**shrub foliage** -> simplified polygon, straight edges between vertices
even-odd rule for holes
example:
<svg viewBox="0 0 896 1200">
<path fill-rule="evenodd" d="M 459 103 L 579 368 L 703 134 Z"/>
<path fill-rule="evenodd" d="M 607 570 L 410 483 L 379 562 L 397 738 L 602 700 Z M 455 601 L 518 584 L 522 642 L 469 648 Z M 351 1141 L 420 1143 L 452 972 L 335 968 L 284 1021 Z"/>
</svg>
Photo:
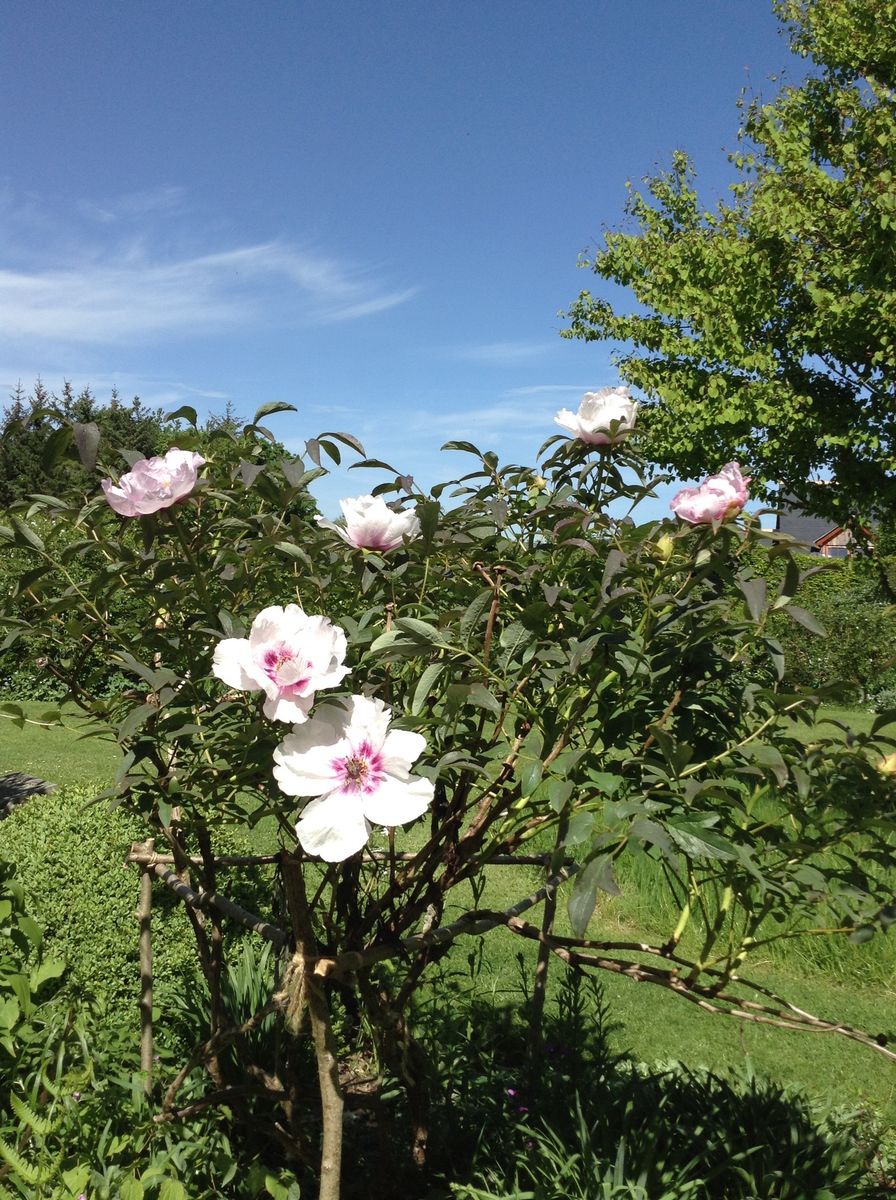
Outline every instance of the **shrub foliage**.
<svg viewBox="0 0 896 1200">
<path fill-rule="evenodd" d="M 296 512 L 296 500 L 323 462 L 363 448 L 349 434 L 326 434 L 307 443 L 310 462 L 245 451 L 270 442 L 261 411 L 245 430 L 221 432 L 192 496 L 140 518 L 120 519 L 101 496 L 41 495 L 15 505 L 0 530 L 0 548 L 25 564 L 3 618 L 7 648 L 27 646 L 90 716 L 114 729 L 123 751 L 114 797 L 169 857 L 137 859 L 184 898 L 208 995 L 207 1035 L 159 1099 L 162 1121 L 193 1111 L 182 1090 L 208 1074 L 208 1104 L 221 1103 L 275 1155 L 313 1162 L 319 1138 L 321 1197 L 338 1196 L 343 1104 L 357 1081 L 353 1055 L 363 1046 L 405 1091 L 414 1161 L 423 1164 L 429 1134 L 432 1069 L 409 1019 L 413 997 L 454 940 L 500 927 L 540 945 L 529 1053 L 539 1057 L 546 963 L 551 955 L 580 971 L 609 970 L 673 991 L 720 1013 L 798 1028 L 835 1029 L 838 1023 L 803 1013 L 748 979 L 749 958 L 776 939 L 806 932 L 866 938 L 892 922 L 890 871 L 894 783 L 875 764 L 892 749 L 886 715 L 849 745 L 822 737 L 807 747 L 794 736 L 793 721 L 811 721 L 816 701 L 788 685 L 776 620 L 812 621 L 797 599 L 804 575 L 787 539 L 773 538 L 771 580 L 755 571 L 755 553 L 767 536 L 750 517 L 698 526 L 635 519 L 651 483 L 629 445 L 596 448 L 558 437 L 544 444 L 537 467 L 509 465 L 465 442 L 448 443 L 470 463 L 466 475 L 426 496 L 386 465 L 379 492 L 416 506 L 420 535 L 389 550 L 358 550 Z M 256 693 L 223 683 L 210 672 L 216 646 L 245 636 L 261 609 L 293 602 L 345 629 L 351 675 L 332 694 L 376 697 L 388 705 L 404 746 L 426 742 L 413 771 L 433 785 L 431 809 L 411 830 L 374 831 L 366 848 L 338 862 L 322 863 L 297 848 L 292 824 L 305 807 L 278 789 L 271 768 L 287 727 L 265 716 Z M 630 854 L 657 861 L 676 917 L 654 945 L 604 938 L 594 917 L 600 895 L 616 890 L 615 864 Z M 275 819 L 283 837 L 260 912 L 228 904 L 218 857 L 222 825 Z M 550 878 L 504 913 L 457 905 L 458 885 L 472 885 L 475 899 L 491 863 L 526 860 L 535 845 Z M 233 985 L 231 928 L 249 925 L 275 946 L 276 994 Z M 100 653 L 130 680 L 119 695 L 97 695 L 79 654 Z M 886 1031 L 840 1031 L 886 1053 Z M 557 889 L 561 888 L 572 937 L 555 926 Z M 311 1104 L 309 1069 L 311 1047 L 317 1060 L 319 1100 Z M 247 1018 L 234 997 L 254 995 L 258 1008 Z M 256 1033 L 271 1018 L 273 1044 Z M 614 517 L 623 502 L 635 515 Z"/>
</svg>

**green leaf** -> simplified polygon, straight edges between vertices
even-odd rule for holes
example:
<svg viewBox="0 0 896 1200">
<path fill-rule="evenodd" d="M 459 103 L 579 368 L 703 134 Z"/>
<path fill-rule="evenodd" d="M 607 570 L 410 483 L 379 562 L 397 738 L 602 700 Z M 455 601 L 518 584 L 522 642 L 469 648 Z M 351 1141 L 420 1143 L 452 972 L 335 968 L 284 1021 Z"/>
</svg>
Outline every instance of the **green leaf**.
<svg viewBox="0 0 896 1200">
<path fill-rule="evenodd" d="M 469 689 L 467 696 L 468 702 L 474 705 L 485 709 L 497 715 L 502 711 L 502 706 L 496 697 L 486 688 L 480 683 L 474 683 Z"/>
<path fill-rule="evenodd" d="M 745 756 L 751 759 L 759 765 L 772 771 L 779 785 L 784 786 L 787 782 L 789 775 L 787 764 L 777 747 L 763 743 L 755 743 L 745 748 L 743 752 Z"/>
<path fill-rule="evenodd" d="M 6 981 L 16 996 L 21 1012 L 26 1018 L 30 1016 L 33 1007 L 30 980 L 24 974 L 17 972 L 6 977 Z"/>
<path fill-rule="evenodd" d="M 32 1130 L 41 1137 L 46 1137 L 53 1131 L 55 1124 L 52 1119 L 42 1116 L 33 1110 L 30 1105 L 15 1093 L 11 1092 L 9 1096 L 10 1106 L 21 1124 Z"/>
<path fill-rule="evenodd" d="M 41 552 L 45 552 L 45 547 L 44 543 L 40 537 L 32 528 L 19 518 L 15 517 L 9 517 L 12 526 L 17 544 L 26 544 Z"/>
<path fill-rule="evenodd" d="M 60 978 L 65 974 L 67 968 L 65 961 L 54 959 L 46 959 L 31 971 L 30 982 L 32 992 L 36 994 L 46 982 Z"/>
<path fill-rule="evenodd" d="M 86 470 L 91 471 L 95 468 L 100 439 L 100 428 L 95 422 L 88 422 L 84 423 L 76 422 L 73 426 L 73 436 L 81 462 Z"/>
<path fill-rule="evenodd" d="M 187 1194 L 183 1187 L 178 1181 L 168 1178 L 163 1180 L 160 1188 L 158 1200 L 188 1200 Z"/>
<path fill-rule="evenodd" d="M 442 646 L 446 645 L 443 635 L 435 626 L 417 618 L 406 617 L 395 620 L 395 628 L 409 635 L 420 644 Z"/>
<path fill-rule="evenodd" d="M 610 796 L 614 795 L 619 789 L 623 781 L 621 776 L 612 773 L 596 771 L 590 772 L 589 777 L 603 794 Z"/>
<path fill-rule="evenodd" d="M 274 401 L 261 406 L 256 412 L 253 418 L 252 424 L 257 425 L 264 418 L 277 413 L 286 412 L 298 412 L 297 408 L 293 405 L 285 402 L 278 402 Z"/>
<path fill-rule="evenodd" d="M 765 610 L 767 599 L 767 584 L 765 579 L 760 576 L 747 579 L 741 578 L 736 579 L 736 584 L 743 595 L 750 615 L 754 622 L 758 622 Z"/>
<path fill-rule="evenodd" d="M 667 821 L 666 830 L 673 841 L 689 858 L 704 858 L 722 860 L 732 860 L 737 858 L 737 852 L 728 840 L 702 826 L 689 823 Z"/>
<path fill-rule="evenodd" d="M 421 676 L 414 691 L 409 710 L 412 715 L 418 715 L 423 709 L 435 683 L 444 670 L 444 663 L 436 662 L 427 667 Z"/>
<path fill-rule="evenodd" d="M 524 761 L 520 773 L 521 793 L 522 797 L 528 797 L 534 792 L 541 782 L 543 774 L 543 764 L 540 759 Z"/>
<path fill-rule="evenodd" d="M 248 489 L 252 487 L 256 480 L 266 469 L 266 464 L 262 463 L 254 463 L 241 458 L 239 464 L 239 475 L 244 487 Z"/>
<path fill-rule="evenodd" d="M 473 633 L 490 607 L 493 595 L 492 589 L 486 588 L 478 594 L 468 606 L 461 617 L 459 625 L 461 640 L 464 645 L 468 645 Z"/>
<path fill-rule="evenodd" d="M 605 597 L 609 594 L 613 580 L 626 566 L 627 560 L 623 552 L 613 547 L 608 554 L 601 584 L 601 593 Z"/>
<path fill-rule="evenodd" d="M 396 630 L 392 629 L 385 632 L 378 636 L 370 645 L 369 650 L 372 654 L 390 647 L 398 640 L 400 635 Z"/>
<path fill-rule="evenodd" d="M 788 601 L 797 593 L 800 582 L 800 571 L 797 562 L 792 556 L 788 555 L 786 563 L 785 574 L 779 590 L 779 601 L 783 600 Z"/>
<path fill-rule="evenodd" d="M 183 405 L 176 410 L 166 415 L 166 419 L 173 422 L 180 420 L 184 420 L 189 424 L 195 428 L 198 420 L 196 409 L 188 405 Z"/>
<path fill-rule="evenodd" d="M 348 469 L 376 469 L 383 470 L 392 474 L 397 474 L 396 468 L 385 462 L 378 459 L 366 458 L 360 462 L 351 464 Z"/>
<path fill-rule="evenodd" d="M 72 427 L 66 424 L 53 431 L 44 446 L 41 456 L 41 465 L 44 473 L 51 474 L 61 460 L 72 441 L 73 432 Z"/>
<path fill-rule="evenodd" d="M 122 743 L 136 732 L 151 716 L 159 714 L 158 705 L 144 704 L 133 708 L 118 726 L 116 733 L 117 740 Z"/>
<path fill-rule="evenodd" d="M 564 846 L 576 845 L 591 838 L 595 821 L 595 815 L 590 812 L 577 812 L 570 818 L 563 842 Z"/>
<path fill-rule="evenodd" d="M 881 729 L 889 725 L 896 724 L 896 709 L 891 708 L 879 712 L 875 718 L 870 731 L 872 736 L 876 734 Z"/>
<path fill-rule="evenodd" d="M 39 946 L 43 939 L 43 932 L 41 927 L 36 920 L 27 914 L 21 913 L 18 917 L 18 925 L 30 942 L 35 946 Z"/>
<path fill-rule="evenodd" d="M 785 658 L 783 649 L 779 641 L 769 638 L 761 638 L 762 642 L 772 661 L 778 680 L 783 680 L 785 671 Z"/>
<path fill-rule="evenodd" d="M 648 818 L 637 816 L 630 825 L 630 836 L 640 842 L 654 845 L 664 856 L 670 856 L 672 852 L 672 843 L 669 835 L 663 827 Z"/>
<path fill-rule="evenodd" d="M 123 1179 L 118 1185 L 120 1200 L 143 1200 L 144 1194 L 144 1190 L 143 1186 L 132 1173 Z"/>
<path fill-rule="evenodd" d="M 441 450 L 454 450 L 472 454 L 478 458 L 482 459 L 482 452 L 474 445 L 468 441 L 460 440 L 452 440 L 445 443 L 441 446 Z"/>
<path fill-rule="evenodd" d="M 264 1188 L 274 1200 L 300 1200 L 300 1191 L 298 1183 L 294 1180 L 284 1184 L 283 1180 L 269 1173 L 264 1177 Z"/>
<path fill-rule="evenodd" d="M 505 664 L 509 663 L 521 649 L 525 649 L 534 642 L 534 635 L 519 621 L 514 621 L 502 630 L 499 640 L 499 644 L 505 652 L 502 657 Z"/>
<path fill-rule="evenodd" d="M 0 1005 L 0 1028 L 8 1030 L 13 1029 L 20 1019 L 20 1007 L 17 999 L 13 996 L 9 995 Z"/>
<path fill-rule="evenodd" d="M 425 553 L 429 553 L 433 549 L 435 534 L 438 528 L 441 515 L 441 506 L 437 500 L 424 500 L 417 503 L 415 511 L 421 527 L 421 542 Z"/>
<path fill-rule="evenodd" d="M 329 438 L 333 438 L 341 442 L 357 452 L 362 458 L 366 458 L 366 452 L 361 442 L 354 436 L 348 433 L 341 431 L 326 431 L 318 436 L 320 439 Z"/>
<path fill-rule="evenodd" d="M 548 780 L 547 787 L 548 799 L 552 809 L 559 814 L 566 805 L 573 791 L 573 784 L 571 780 L 563 778 L 553 777 Z"/>
<path fill-rule="evenodd" d="M 617 897 L 620 893 L 613 874 L 613 861 L 611 855 L 603 854 L 592 860 L 575 877 L 567 905 L 568 916 L 575 937 L 584 937 L 595 908 L 598 888 Z"/>
<path fill-rule="evenodd" d="M 89 1166 L 80 1164 L 72 1168 L 62 1171 L 62 1178 L 65 1185 L 72 1197 L 76 1197 L 85 1192 L 91 1173 Z"/>
<path fill-rule="evenodd" d="M 824 627 L 813 614 L 798 605 L 790 604 L 786 610 L 793 620 L 807 629 L 811 632 L 823 637 L 827 635 Z"/>
<path fill-rule="evenodd" d="M 35 1188 L 40 1182 L 42 1173 L 40 1168 L 28 1163 L 14 1147 L 10 1145 L 0 1137 L 0 1156 L 13 1170 L 20 1179 Z"/>
</svg>

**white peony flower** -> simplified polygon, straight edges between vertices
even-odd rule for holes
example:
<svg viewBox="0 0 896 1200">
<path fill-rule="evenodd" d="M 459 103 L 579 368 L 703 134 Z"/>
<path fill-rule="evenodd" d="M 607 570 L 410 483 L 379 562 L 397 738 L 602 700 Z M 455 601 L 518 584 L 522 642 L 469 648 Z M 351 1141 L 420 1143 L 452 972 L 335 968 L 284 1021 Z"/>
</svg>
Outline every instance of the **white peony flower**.
<svg viewBox="0 0 896 1200">
<path fill-rule="evenodd" d="M 593 445 L 615 445 L 624 440 L 634 427 L 638 406 L 624 386 L 585 393 L 576 413 L 562 408 L 555 416 L 555 422 L 585 443 Z"/>
<path fill-rule="evenodd" d="M 404 825 L 422 815 L 432 803 L 434 787 L 429 780 L 409 774 L 409 768 L 426 747 L 422 734 L 389 729 L 390 709 L 379 700 L 355 694 L 343 702 L 321 705 L 310 720 L 294 729 L 274 751 L 274 777 L 286 795 L 315 797 L 302 810 L 295 832 L 303 849 L 329 862 L 340 862 L 361 850 L 367 842 L 373 824 L 388 826 Z"/>
<path fill-rule="evenodd" d="M 171 448 L 162 456 L 138 460 L 129 472 L 122 475 L 117 486 L 107 479 L 100 481 L 108 504 L 121 515 L 128 517 L 151 514 L 163 508 L 169 507 L 188 496 L 196 485 L 198 472 L 206 460 L 197 453 Z"/>
<path fill-rule="evenodd" d="M 351 669 L 343 665 L 347 645 L 344 631 L 324 616 L 308 616 L 297 604 L 271 606 L 261 611 L 253 621 L 249 637 L 224 639 L 216 646 L 212 668 L 214 675 L 234 689 L 265 692 L 264 713 L 269 719 L 300 723 L 306 721 L 317 690 L 336 686 Z"/>
<path fill-rule="evenodd" d="M 333 530 L 350 545 L 356 548 L 383 552 L 387 552 L 419 536 L 421 529 L 419 520 L 414 511 L 396 511 L 389 507 L 381 497 L 365 496 L 340 500 L 340 504 L 345 522 L 344 526 L 318 516 L 316 521 L 321 527 Z"/>
</svg>

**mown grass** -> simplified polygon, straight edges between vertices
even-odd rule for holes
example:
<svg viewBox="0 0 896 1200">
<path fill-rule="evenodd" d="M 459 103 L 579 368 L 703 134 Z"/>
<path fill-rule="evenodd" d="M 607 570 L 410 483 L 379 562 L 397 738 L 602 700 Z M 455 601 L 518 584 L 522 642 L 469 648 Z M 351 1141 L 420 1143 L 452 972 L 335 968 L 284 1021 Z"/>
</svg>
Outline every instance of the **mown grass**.
<svg viewBox="0 0 896 1200">
<path fill-rule="evenodd" d="M 896 1065 L 889 1059 L 838 1034 L 789 1031 L 705 1012 L 658 986 L 600 972 L 613 1022 L 621 1026 L 613 1035 L 614 1048 L 630 1051 L 636 1059 L 650 1063 L 672 1060 L 716 1070 L 753 1068 L 761 1076 L 800 1087 L 834 1107 L 871 1106 L 896 1126 Z M 842 981 L 826 971 L 808 969 L 795 952 L 791 960 L 779 964 L 766 956 L 748 962 L 743 974 L 815 1015 L 875 1033 L 893 1030 L 896 1004 L 896 979 L 858 986 L 853 978 Z M 521 965 L 531 975 L 535 959 L 535 945 L 500 928 L 487 934 L 476 986 L 492 992 L 496 1004 L 518 1002 Z M 536 871 L 522 868 L 494 868 L 479 906 L 491 909 L 505 909 L 539 885 Z M 642 902 L 623 893 L 621 900 L 602 902 L 588 932 L 593 939 L 636 940 L 649 937 L 654 930 L 626 921 L 626 904 Z M 453 969 L 465 974 L 475 939 L 469 938 L 458 941 L 450 956 Z M 879 953 L 885 938 L 848 949 L 866 957 Z M 565 895 L 560 896 L 557 931 L 569 933 L 565 917 Z M 868 965 L 871 978 L 881 975 L 877 965 Z"/>
<path fill-rule="evenodd" d="M 819 711 L 819 719 L 815 725 L 793 722 L 793 731 L 799 739 L 807 743 L 816 739 L 820 734 L 826 737 L 846 738 L 846 732 L 838 728 L 837 724 L 845 726 L 854 734 L 868 734 L 876 718 L 876 714 L 869 711 L 833 706 L 823 706 Z"/>
<path fill-rule="evenodd" d="M 45 702 L 14 702 L 25 713 L 26 721 L 23 727 L 0 710 L 0 774 L 22 772 L 62 787 L 96 785 L 99 791 L 111 781 L 120 752 L 111 736 L 96 736 L 96 731 L 83 717 L 75 705 L 61 706 L 62 725 L 48 720 L 54 709 Z"/>
<path fill-rule="evenodd" d="M 790 1032 L 705 1013 L 660 988 L 605 974 L 603 980 L 613 1020 L 621 1025 L 613 1036 L 617 1044 L 644 1062 L 675 1060 L 719 1070 L 750 1065 L 761 1075 L 800 1087 L 834 1106 L 870 1105 L 896 1124 L 896 1069 L 891 1061 L 838 1035 Z M 875 1032 L 892 1029 L 896 1007 L 896 936 L 878 937 L 863 946 L 817 938 L 808 949 L 792 941 L 752 962 L 746 974 L 817 1015 Z M 118 751 L 111 741 L 84 737 L 85 726 L 74 711 L 66 711 L 61 728 L 27 724 L 21 730 L 11 721 L 0 719 L 0 772 L 21 770 L 64 786 L 92 783 L 99 788 L 111 779 Z M 622 897 L 602 900 L 592 926 L 592 936 L 623 940 L 649 937 L 660 929 L 668 933 L 667 910 L 648 866 L 642 876 L 622 875 Z M 474 986 L 493 993 L 495 1003 L 519 1003 L 521 966 L 531 973 L 535 951 L 533 944 L 500 929 L 486 935 Z M 494 868 L 479 906 L 504 909 L 538 886 L 539 877 L 532 868 Z M 870 728 L 874 714 L 827 708 L 822 715 L 840 720 L 857 732 Z M 461 939 L 452 952 L 450 966 L 460 974 L 470 974 L 469 956 L 477 951 L 475 939 Z M 274 831 L 264 823 L 252 834 L 260 849 L 269 847 Z M 34 721 L 47 706 L 22 704 L 27 716 Z M 456 898 L 460 906 L 467 904 L 469 893 Z M 807 741 L 817 735 L 805 728 Z"/>
</svg>

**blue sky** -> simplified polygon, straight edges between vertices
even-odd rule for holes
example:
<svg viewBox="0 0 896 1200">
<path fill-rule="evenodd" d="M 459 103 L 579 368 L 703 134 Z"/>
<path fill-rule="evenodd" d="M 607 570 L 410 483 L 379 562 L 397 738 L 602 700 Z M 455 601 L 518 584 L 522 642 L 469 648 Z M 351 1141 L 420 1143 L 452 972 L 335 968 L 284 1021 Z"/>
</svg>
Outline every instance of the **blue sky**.
<svg viewBox="0 0 896 1200">
<path fill-rule="evenodd" d="M 380 0 L 130 2 L 44 0 L 4 7 L 0 71 L 0 395 L 39 376 L 54 389 L 66 378 L 106 399 L 112 385 L 153 405 L 221 411 L 229 399 L 243 416 L 272 399 L 291 402 L 300 410 L 271 424 L 293 450 L 322 429 L 345 429 L 362 438 L 369 452 L 429 484 L 463 470 L 459 455 L 439 455 L 438 447 L 452 436 L 470 439 L 512 461 L 530 461 L 559 407 L 576 407 L 580 393 L 616 382 L 608 346 L 561 341 L 562 312 L 580 291 L 603 286 L 576 259 L 621 220 L 626 184 L 667 165 L 675 147 L 693 155 L 705 202 L 721 195 L 732 175 L 725 153 L 734 148 L 741 89 L 770 96 L 781 68 L 801 74 L 766 0 Z M 322 507 L 370 489 L 374 474 L 356 471 L 318 487 Z"/>
</svg>

